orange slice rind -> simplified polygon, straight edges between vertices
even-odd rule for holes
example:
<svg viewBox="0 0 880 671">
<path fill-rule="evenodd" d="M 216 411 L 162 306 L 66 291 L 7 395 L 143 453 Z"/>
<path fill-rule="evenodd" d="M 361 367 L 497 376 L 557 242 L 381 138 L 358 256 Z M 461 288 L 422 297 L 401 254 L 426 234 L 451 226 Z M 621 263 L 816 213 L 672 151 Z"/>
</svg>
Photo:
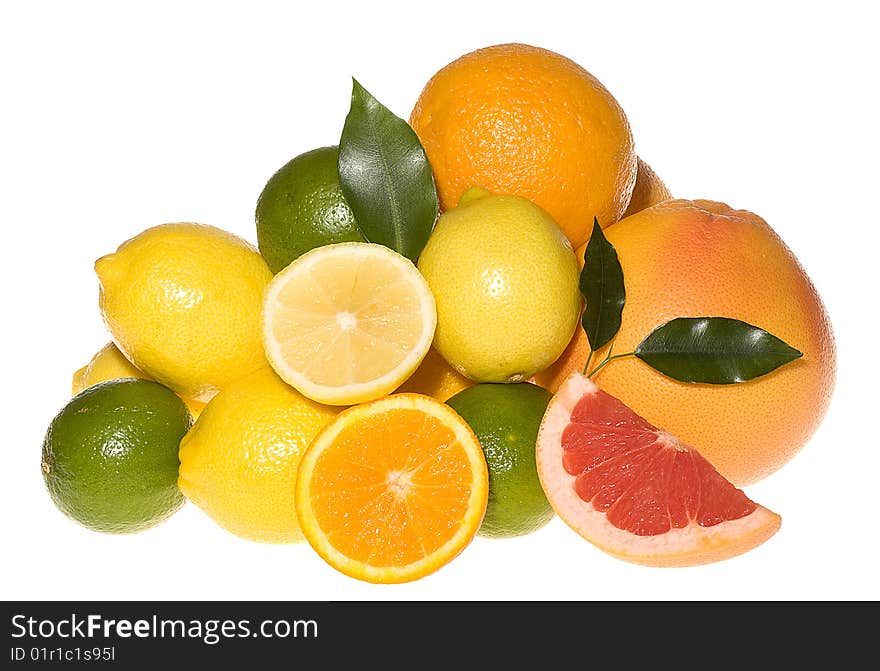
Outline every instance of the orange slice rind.
<svg viewBox="0 0 880 671">
<path fill-rule="evenodd" d="M 480 445 L 470 428 L 449 406 L 420 394 L 396 394 L 343 411 L 316 436 L 300 463 L 296 487 L 297 512 L 305 538 L 326 562 L 348 576 L 374 583 L 397 583 L 411 581 L 432 573 L 456 557 L 473 540 L 485 513 L 488 495 L 488 471 Z"/>
</svg>

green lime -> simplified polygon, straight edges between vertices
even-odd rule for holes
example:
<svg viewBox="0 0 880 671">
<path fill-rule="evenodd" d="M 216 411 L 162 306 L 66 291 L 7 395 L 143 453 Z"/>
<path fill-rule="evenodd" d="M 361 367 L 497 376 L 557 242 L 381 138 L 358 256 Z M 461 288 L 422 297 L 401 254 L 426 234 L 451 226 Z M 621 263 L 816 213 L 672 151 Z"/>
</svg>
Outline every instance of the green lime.
<svg viewBox="0 0 880 671">
<path fill-rule="evenodd" d="M 98 531 L 119 533 L 140 531 L 155 525 L 167 518 L 181 506 L 184 500 L 177 487 L 179 442 L 192 424 L 191 415 L 182 400 L 169 389 L 153 381 L 127 378 L 101 383 L 88 388 L 72 398 L 51 422 L 42 446 L 42 470 L 49 493 L 60 510 L 85 526 Z"/>
<path fill-rule="evenodd" d="M 470 426 L 479 440 L 487 462 L 489 475 L 489 490 L 487 510 L 478 535 L 489 537 L 510 537 L 528 534 L 545 525 L 554 515 L 538 478 L 535 453 L 538 430 L 551 397 L 549 391 L 530 383 L 506 384 L 483 383 L 466 389 L 451 397 L 447 402 Z"/>
<path fill-rule="evenodd" d="M 269 180 L 259 198 L 256 209 L 257 238 L 260 251 L 273 273 L 277 273 L 302 254 L 316 247 L 340 242 L 365 241 L 356 224 L 354 216 L 342 193 L 337 169 L 338 146 L 330 146 L 309 151 L 294 158 L 277 171 Z"/>
</svg>

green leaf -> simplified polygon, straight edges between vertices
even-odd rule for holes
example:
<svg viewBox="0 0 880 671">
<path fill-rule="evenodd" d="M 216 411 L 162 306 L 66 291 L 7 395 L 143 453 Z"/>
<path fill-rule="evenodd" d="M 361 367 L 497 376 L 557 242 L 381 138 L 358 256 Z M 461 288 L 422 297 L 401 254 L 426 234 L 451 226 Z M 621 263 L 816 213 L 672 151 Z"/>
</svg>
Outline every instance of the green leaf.
<svg viewBox="0 0 880 671">
<path fill-rule="evenodd" d="M 625 302 L 625 289 L 623 273 L 615 248 L 606 238 L 596 218 L 594 218 L 594 226 L 585 251 L 585 262 L 580 277 L 580 289 L 587 303 L 581 319 L 591 348 L 594 352 L 607 344 L 617 333 L 621 324 L 621 317 Z"/>
<path fill-rule="evenodd" d="M 439 210 L 438 197 L 427 157 L 414 131 L 405 121 L 392 113 L 353 79 L 351 106 L 341 135 L 338 168 L 343 193 L 351 208 L 360 231 L 368 241 L 385 245 L 415 261 L 428 240 Z"/>
<path fill-rule="evenodd" d="M 660 372 L 677 380 L 694 383 L 728 384 L 746 381 L 770 372 L 784 364 L 801 357 L 802 353 L 767 331 L 739 320 L 722 317 L 701 317 L 697 318 L 676 318 L 654 329 L 635 349 L 635 355 Z"/>
</svg>

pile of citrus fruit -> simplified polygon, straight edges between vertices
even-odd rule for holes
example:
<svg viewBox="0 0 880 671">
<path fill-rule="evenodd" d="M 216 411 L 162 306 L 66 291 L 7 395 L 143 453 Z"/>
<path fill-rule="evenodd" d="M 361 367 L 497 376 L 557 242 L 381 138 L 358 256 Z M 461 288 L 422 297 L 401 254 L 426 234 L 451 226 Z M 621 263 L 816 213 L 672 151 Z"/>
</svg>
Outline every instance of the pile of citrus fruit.
<svg viewBox="0 0 880 671">
<path fill-rule="evenodd" d="M 512 43 L 473 51 L 438 71 L 425 86 L 407 123 L 356 83 L 338 145 L 303 152 L 270 178 L 256 204 L 256 247 L 230 233 L 198 223 L 170 223 L 148 229 L 96 261 L 101 313 L 112 340 L 73 376 L 73 399 L 53 418 L 43 443 L 41 468 L 49 491 L 59 509 L 91 530 L 134 533 L 160 523 L 189 500 L 225 529 L 245 539 L 273 543 L 308 542 L 329 564 L 347 575 L 373 582 L 402 582 L 424 577 L 456 557 L 478 534 L 496 539 L 533 533 L 558 515 L 579 534 L 613 556 L 652 566 L 683 566 L 721 560 L 754 548 L 777 532 L 781 518 L 737 489 L 777 470 L 803 446 L 825 413 L 835 379 L 835 348 L 825 308 L 797 259 L 759 216 L 710 200 L 678 200 L 637 154 L 629 123 L 619 104 L 596 78 L 563 55 Z"/>
</svg>

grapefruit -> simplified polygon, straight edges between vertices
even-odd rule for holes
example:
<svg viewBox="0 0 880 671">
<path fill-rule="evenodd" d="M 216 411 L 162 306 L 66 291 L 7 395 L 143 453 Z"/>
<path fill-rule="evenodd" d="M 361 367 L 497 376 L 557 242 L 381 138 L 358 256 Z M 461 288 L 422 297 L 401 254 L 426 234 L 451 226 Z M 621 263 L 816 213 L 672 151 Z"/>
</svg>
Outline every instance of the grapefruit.
<svg viewBox="0 0 880 671">
<path fill-rule="evenodd" d="M 725 316 L 759 326 L 801 351 L 805 356 L 764 376 L 733 385 L 688 384 L 665 376 L 634 357 L 614 361 L 595 376 L 598 384 L 641 415 L 699 449 L 722 474 L 738 486 L 748 485 L 773 473 L 795 455 L 814 433 L 829 405 L 835 378 L 835 342 L 826 310 L 816 290 L 800 263 L 771 227 L 758 215 L 709 200 L 669 200 L 630 216 L 604 231 L 619 256 L 626 284 L 626 303 L 613 350 L 618 353 L 632 351 L 654 328 L 676 317 Z M 582 371 L 590 349 L 581 327 L 556 363 L 535 377 L 536 383 L 554 393 L 573 371 Z M 592 358 L 599 363 L 607 348 Z"/>
<path fill-rule="evenodd" d="M 540 481 L 555 512 L 577 533 L 607 553 L 630 562 L 657 567 L 698 565 L 723 560 L 751 550 L 770 538 L 780 527 L 781 517 L 753 501 L 728 481 L 696 450 L 645 420 L 582 374 L 574 373 L 565 381 L 549 405 L 538 434 L 536 457 Z"/>
</svg>

